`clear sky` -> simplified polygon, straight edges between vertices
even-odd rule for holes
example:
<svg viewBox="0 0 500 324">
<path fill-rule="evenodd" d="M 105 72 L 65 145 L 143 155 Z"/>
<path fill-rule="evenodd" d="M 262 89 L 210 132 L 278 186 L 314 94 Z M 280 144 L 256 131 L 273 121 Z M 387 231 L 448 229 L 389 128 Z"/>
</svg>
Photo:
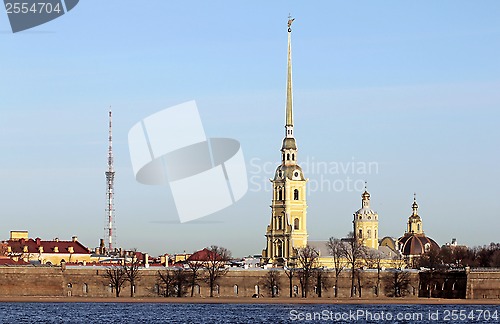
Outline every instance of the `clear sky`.
<svg viewBox="0 0 500 324">
<path fill-rule="evenodd" d="M 95 247 L 105 231 L 105 175 L 107 156 L 107 111 L 112 105 L 114 120 L 116 233 L 118 246 L 138 249 L 156 255 L 167 252 L 191 252 L 213 243 L 227 247 L 237 256 L 260 253 L 265 246 L 265 231 L 270 219 L 271 195 L 269 181 L 280 159 L 279 151 L 284 132 L 286 69 L 287 16 L 290 12 L 296 19 L 292 27 L 295 130 L 301 164 L 309 181 L 308 233 L 311 241 L 344 236 L 351 230 L 353 213 L 361 206 L 361 186 L 366 179 L 374 208 L 379 214 L 380 236 L 402 236 L 416 191 L 425 233 L 442 245 L 455 237 L 460 244 L 481 245 L 499 241 L 500 155 L 499 151 L 500 127 L 500 2 L 496 1 L 348 1 L 126 1 L 84 0 L 63 17 L 27 31 L 12 34 L 5 11 L 0 11 L 0 198 L 1 239 L 7 239 L 11 230 L 29 230 L 31 237 L 70 239 L 75 234 L 84 245 Z M 226 209 L 192 223 L 180 224 L 169 187 L 146 186 L 135 182 L 128 151 L 127 132 L 136 122 L 164 108 L 195 99 L 208 137 L 231 137 L 240 141 L 249 172 L 249 191 L 243 199 Z"/>
</svg>

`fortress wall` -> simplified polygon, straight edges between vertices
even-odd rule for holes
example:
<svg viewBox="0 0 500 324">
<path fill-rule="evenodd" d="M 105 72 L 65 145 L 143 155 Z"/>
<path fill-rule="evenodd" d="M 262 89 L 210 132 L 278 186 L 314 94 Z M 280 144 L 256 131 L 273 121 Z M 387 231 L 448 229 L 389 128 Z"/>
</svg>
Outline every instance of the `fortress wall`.
<svg viewBox="0 0 500 324">
<path fill-rule="evenodd" d="M 482 271 L 472 271 L 468 272 L 467 293 L 466 299 L 500 299 L 500 269 L 485 269 Z"/>
<path fill-rule="evenodd" d="M 0 296 L 51 296 L 110 297 L 115 295 L 113 290 L 109 286 L 109 282 L 104 278 L 105 268 L 88 266 L 78 267 L 27 267 L 5 266 L 0 268 Z M 244 270 L 240 269 L 232 269 L 218 281 L 219 290 L 214 292 L 214 296 L 227 297 L 247 298 L 257 294 L 261 297 L 271 297 L 271 289 L 266 287 L 266 278 L 269 271 L 261 269 Z M 162 267 L 153 267 L 140 270 L 141 278 L 136 284 L 135 297 L 157 297 L 162 291 L 157 272 L 167 270 Z M 376 285 L 377 277 L 376 271 L 361 271 L 362 298 L 376 298 L 374 286 Z M 323 283 L 322 298 L 334 298 L 335 275 L 333 271 L 323 271 Z M 338 284 L 338 298 L 350 297 L 350 271 L 346 270 L 341 273 Z M 278 297 L 287 298 L 289 294 L 289 280 L 284 271 L 278 270 Z M 414 272 L 411 277 L 408 297 L 416 297 L 419 285 L 418 273 Z M 201 297 L 208 297 L 210 293 L 208 284 L 203 281 L 199 281 L 199 292 L 195 289 L 195 295 Z M 301 298 L 301 291 L 299 279 L 295 276 L 292 283 L 294 297 Z M 381 296 L 385 296 L 384 287 L 389 272 L 381 272 L 382 281 L 380 286 Z M 318 298 L 313 287 L 317 285 L 317 279 L 311 279 L 309 298 Z M 130 286 L 127 281 L 122 288 L 121 296 L 130 296 Z M 189 288 L 186 294 L 190 295 Z"/>
</svg>

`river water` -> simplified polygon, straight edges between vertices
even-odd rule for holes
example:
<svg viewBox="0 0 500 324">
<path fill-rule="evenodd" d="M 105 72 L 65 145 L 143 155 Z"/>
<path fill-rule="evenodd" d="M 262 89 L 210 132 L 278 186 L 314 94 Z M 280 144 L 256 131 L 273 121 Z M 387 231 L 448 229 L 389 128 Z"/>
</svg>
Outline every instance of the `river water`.
<svg viewBox="0 0 500 324">
<path fill-rule="evenodd" d="M 0 323 L 7 323 L 329 323 L 489 323 L 500 323 L 500 305 L 357 305 L 315 304 L 311 305 L 297 304 L 208 304 L 168 303 L 164 304 L 156 303 L 39 303 L 9 302 L 0 304 Z"/>
</svg>

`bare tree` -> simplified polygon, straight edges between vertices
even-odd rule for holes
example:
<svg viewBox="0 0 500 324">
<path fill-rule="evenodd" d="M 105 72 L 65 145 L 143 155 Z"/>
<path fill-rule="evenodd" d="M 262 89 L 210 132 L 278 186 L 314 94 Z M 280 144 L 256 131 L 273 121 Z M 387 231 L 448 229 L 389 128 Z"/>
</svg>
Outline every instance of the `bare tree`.
<svg viewBox="0 0 500 324">
<path fill-rule="evenodd" d="M 344 244 L 341 240 L 331 237 L 327 244 L 329 252 L 333 259 L 334 269 L 335 273 L 334 296 L 335 298 L 338 297 L 338 282 L 340 275 L 342 271 L 345 267 L 345 264 L 341 261 L 344 257 Z"/>
<path fill-rule="evenodd" d="M 307 298 L 307 293 L 308 295 L 310 281 L 319 264 L 318 265 L 319 252 L 314 248 L 308 245 L 305 247 L 299 249 L 297 255 L 297 259 L 299 267 L 298 274 L 299 280 L 301 285 L 302 295 L 303 298 Z"/>
<path fill-rule="evenodd" d="M 272 298 L 274 298 L 277 294 L 280 288 L 279 277 L 279 270 L 274 269 L 270 269 L 272 270 L 269 270 L 264 278 L 263 286 L 270 292 Z"/>
<path fill-rule="evenodd" d="M 371 249 L 366 252 L 365 259 L 368 268 L 375 269 L 377 269 L 377 276 L 375 288 L 376 296 L 379 297 L 380 292 L 381 274 L 381 270 L 382 255 L 379 251 Z"/>
<path fill-rule="evenodd" d="M 231 255 L 230 251 L 223 247 L 212 245 L 209 249 L 208 247 L 207 259 L 203 261 L 203 267 L 207 273 L 206 281 L 209 285 L 210 289 L 210 297 L 213 297 L 213 292 L 215 285 L 219 278 L 227 274 L 228 270 L 226 267 L 227 262 L 231 259 Z"/>
<path fill-rule="evenodd" d="M 285 271 L 285 273 L 289 281 L 289 297 L 292 298 L 293 296 L 293 279 L 296 274 L 296 269 L 294 268 L 286 268 Z"/>
<path fill-rule="evenodd" d="M 134 256 L 131 262 L 129 263 L 124 262 L 122 268 L 125 273 L 126 279 L 130 284 L 130 297 L 134 297 L 135 294 L 136 282 L 140 280 L 141 276 L 140 272 L 139 271 L 140 265 L 140 261 Z"/>
<path fill-rule="evenodd" d="M 122 266 L 111 266 L 106 269 L 106 271 L 103 275 L 106 280 L 107 284 L 112 287 L 112 288 L 115 292 L 115 297 L 119 297 L 122 288 L 124 284 L 127 280 L 127 277 L 125 272 Z"/>
<path fill-rule="evenodd" d="M 174 286 L 175 292 L 177 297 L 181 297 L 185 295 L 187 291 L 188 285 L 187 286 L 188 280 L 188 278 L 185 270 L 181 268 L 179 268 L 174 270 Z"/>
<path fill-rule="evenodd" d="M 314 273 L 316 277 L 316 292 L 318 297 L 322 297 L 322 294 L 323 290 L 328 290 L 328 285 L 329 287 L 331 283 L 328 276 L 325 275 L 325 272 L 323 268 L 316 268 L 314 272 Z"/>
<path fill-rule="evenodd" d="M 194 295 L 194 289 L 196 285 L 200 278 L 200 273 L 203 268 L 203 263 L 201 262 L 195 261 L 192 261 L 188 262 L 189 269 L 191 273 L 188 280 L 189 280 L 191 291 L 191 297 L 195 296 Z"/>
<path fill-rule="evenodd" d="M 348 237 L 347 243 L 342 245 L 342 255 L 347 261 L 351 268 L 351 285 L 350 298 L 354 297 L 354 289 L 355 283 L 356 273 L 361 266 L 363 262 L 363 257 L 365 254 L 365 248 L 362 241 L 362 238 L 358 238 L 353 232 L 349 232 Z M 362 287 L 358 287 L 358 291 L 360 291 Z M 360 280 L 357 281 L 360 283 Z"/>
<path fill-rule="evenodd" d="M 172 270 L 167 270 L 163 273 L 160 271 L 157 272 L 159 284 L 164 288 L 164 295 L 165 297 L 169 297 L 173 295 L 174 291 L 175 281 L 175 277 Z"/>
<path fill-rule="evenodd" d="M 387 278 L 387 282 L 385 288 L 387 296 L 392 297 L 399 297 L 407 295 L 409 292 L 408 288 L 410 283 L 410 272 L 399 269 L 395 269 L 390 273 L 388 274 Z"/>
</svg>

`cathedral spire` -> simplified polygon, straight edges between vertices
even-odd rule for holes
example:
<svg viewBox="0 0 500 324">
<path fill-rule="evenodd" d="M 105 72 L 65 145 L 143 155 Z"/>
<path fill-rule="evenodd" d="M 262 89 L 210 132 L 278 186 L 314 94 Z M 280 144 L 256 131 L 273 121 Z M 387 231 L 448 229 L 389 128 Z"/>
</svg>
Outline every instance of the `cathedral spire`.
<svg viewBox="0 0 500 324">
<path fill-rule="evenodd" d="M 364 188 L 365 190 L 362 195 L 362 208 L 370 208 L 370 195 L 368 191 L 367 190 L 367 183 L 365 180 L 365 186 Z"/>
<path fill-rule="evenodd" d="M 413 215 L 416 216 L 418 215 L 418 205 L 416 201 L 416 193 L 414 193 L 414 201 L 412 205 Z"/>
<path fill-rule="evenodd" d="M 287 73 L 287 90 L 286 99 L 286 123 L 285 127 L 286 131 L 286 138 L 293 138 L 293 106 L 292 83 L 292 67 L 291 44 L 291 33 L 292 31 L 291 26 L 294 20 L 289 14 L 288 21 L 288 50 Z"/>
</svg>

